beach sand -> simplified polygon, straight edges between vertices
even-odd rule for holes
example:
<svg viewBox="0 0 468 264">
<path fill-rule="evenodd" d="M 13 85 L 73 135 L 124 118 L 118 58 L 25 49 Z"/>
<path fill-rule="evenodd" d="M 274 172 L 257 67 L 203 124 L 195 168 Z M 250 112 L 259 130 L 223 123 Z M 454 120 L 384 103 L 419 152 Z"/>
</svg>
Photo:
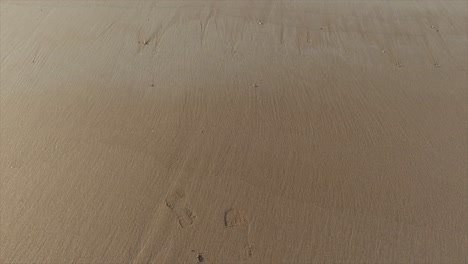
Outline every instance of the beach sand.
<svg viewBox="0 0 468 264">
<path fill-rule="evenodd" d="M 272 0 L 218 1 L 4 1 L 0 1 L 1 116 L 0 263 L 468 263 L 467 159 L 468 1 L 328 1 L 322 0 L 300 1 Z"/>
</svg>

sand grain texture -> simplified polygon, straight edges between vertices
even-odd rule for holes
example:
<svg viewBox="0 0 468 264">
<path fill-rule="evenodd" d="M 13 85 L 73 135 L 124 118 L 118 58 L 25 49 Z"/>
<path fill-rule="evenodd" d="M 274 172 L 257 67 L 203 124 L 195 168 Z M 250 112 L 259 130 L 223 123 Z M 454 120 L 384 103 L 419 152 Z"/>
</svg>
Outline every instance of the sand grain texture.
<svg viewBox="0 0 468 264">
<path fill-rule="evenodd" d="M 158 1 L 1 1 L 0 11 L 1 107 L 0 263 L 416 263 L 468 263 L 467 164 L 468 5 L 466 1 L 321 1 L 268 0 L 234 1 L 210 0 Z"/>
</svg>

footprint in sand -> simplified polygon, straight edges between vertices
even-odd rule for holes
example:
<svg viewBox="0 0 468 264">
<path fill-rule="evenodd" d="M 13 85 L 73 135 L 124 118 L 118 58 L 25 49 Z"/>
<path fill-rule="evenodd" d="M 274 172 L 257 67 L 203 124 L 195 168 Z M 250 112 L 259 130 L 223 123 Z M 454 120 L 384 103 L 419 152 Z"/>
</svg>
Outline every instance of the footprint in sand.
<svg viewBox="0 0 468 264">
<path fill-rule="evenodd" d="M 184 228 L 189 226 L 192 225 L 196 216 L 191 210 L 182 206 L 181 203 L 183 199 L 185 196 L 185 192 L 182 190 L 178 189 L 167 197 L 165 202 L 167 207 L 174 212 L 176 216 L 181 227 Z"/>
<path fill-rule="evenodd" d="M 224 226 L 227 228 L 231 228 L 236 229 L 240 232 L 242 232 L 245 240 L 243 243 L 244 247 L 240 249 L 241 253 L 241 259 L 242 263 L 249 262 L 253 255 L 254 248 L 250 242 L 249 234 L 250 230 L 250 226 L 247 221 L 247 220 L 239 210 L 234 208 L 232 208 L 225 211 L 224 218 Z"/>
<path fill-rule="evenodd" d="M 185 208 L 183 209 L 174 209 L 174 211 L 178 219 L 180 226 L 184 228 L 193 224 L 194 220 L 196 216 L 190 209 Z"/>
<path fill-rule="evenodd" d="M 232 209 L 227 210 L 225 213 L 224 217 L 225 227 L 230 228 L 228 227 L 233 227 L 241 225 L 245 220 L 239 210 L 231 208 Z"/>
<path fill-rule="evenodd" d="M 166 199 L 166 206 L 170 208 L 170 209 L 174 209 L 177 203 L 185 197 L 185 193 L 183 190 L 179 189 L 177 189 L 174 193 L 170 194 Z"/>
</svg>

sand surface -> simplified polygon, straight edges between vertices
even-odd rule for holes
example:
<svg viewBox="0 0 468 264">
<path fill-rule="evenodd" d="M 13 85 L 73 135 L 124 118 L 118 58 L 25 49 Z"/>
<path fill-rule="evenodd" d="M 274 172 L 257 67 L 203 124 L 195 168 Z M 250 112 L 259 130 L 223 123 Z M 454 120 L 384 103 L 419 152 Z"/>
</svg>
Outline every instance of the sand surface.
<svg viewBox="0 0 468 264">
<path fill-rule="evenodd" d="M 1 35 L 1 116 L 0 263 L 434 263 L 468 263 L 467 162 L 468 1 L 309 0 L 149 1 L 1 1 Z"/>
</svg>

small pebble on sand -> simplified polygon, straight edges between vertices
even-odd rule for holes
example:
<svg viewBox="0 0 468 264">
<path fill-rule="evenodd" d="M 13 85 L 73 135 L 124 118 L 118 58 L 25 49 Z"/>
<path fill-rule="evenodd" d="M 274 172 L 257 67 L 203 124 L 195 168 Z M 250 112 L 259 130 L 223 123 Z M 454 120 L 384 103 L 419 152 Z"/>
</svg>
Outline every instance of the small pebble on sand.
<svg viewBox="0 0 468 264">
<path fill-rule="evenodd" d="M 198 263 L 202 263 L 204 260 L 203 256 L 200 254 L 199 253 L 197 257 Z"/>
</svg>

